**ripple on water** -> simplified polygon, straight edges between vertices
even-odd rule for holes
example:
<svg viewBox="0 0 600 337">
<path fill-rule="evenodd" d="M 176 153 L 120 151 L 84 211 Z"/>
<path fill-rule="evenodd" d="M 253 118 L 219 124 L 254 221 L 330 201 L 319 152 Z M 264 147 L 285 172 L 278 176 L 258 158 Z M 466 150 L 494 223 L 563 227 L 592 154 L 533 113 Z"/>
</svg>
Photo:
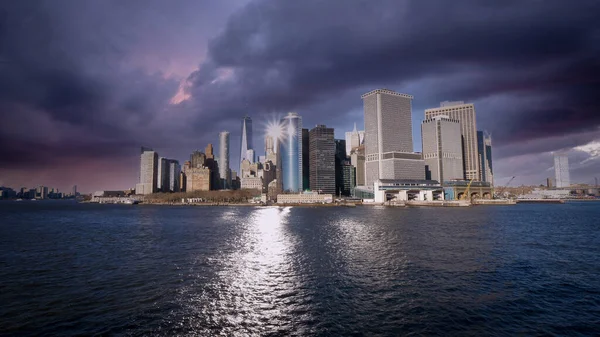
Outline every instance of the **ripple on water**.
<svg viewBox="0 0 600 337">
<path fill-rule="evenodd" d="M 41 202 L 8 207 L 0 203 L 0 330 L 0 334 L 15 335 L 224 335 L 545 335 L 594 335 L 600 318 L 600 283 L 598 279 L 600 235 L 596 220 L 600 214 L 597 205 L 520 205 L 513 207 L 474 207 L 469 209 L 303 208 L 135 207 Z"/>
</svg>

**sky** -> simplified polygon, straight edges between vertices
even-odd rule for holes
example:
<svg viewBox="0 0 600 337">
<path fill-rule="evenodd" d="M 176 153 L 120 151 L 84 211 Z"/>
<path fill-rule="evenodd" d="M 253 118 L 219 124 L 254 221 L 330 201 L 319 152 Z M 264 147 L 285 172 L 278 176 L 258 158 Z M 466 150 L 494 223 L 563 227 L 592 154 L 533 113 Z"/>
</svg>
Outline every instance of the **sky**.
<svg viewBox="0 0 600 337">
<path fill-rule="evenodd" d="M 577 5 L 563 0 L 448 1 L 444 0 L 307 0 L 303 1 L 207 0 L 32 0 L 0 2 L 0 185 L 17 188 L 44 185 L 68 191 L 75 183 L 82 192 L 131 188 L 138 180 L 140 146 L 153 147 L 161 156 L 186 161 L 192 151 L 212 143 L 218 153 L 218 132 L 231 131 L 231 168 L 238 167 L 241 119 L 246 113 L 253 118 L 257 155 L 263 154 L 263 131 L 267 122 L 292 110 L 302 116 L 306 128 L 322 123 L 334 128 L 339 139 L 357 123 L 360 130 L 364 125 L 361 94 L 380 87 L 413 95 L 413 134 L 416 152 L 421 150 L 420 126 L 425 110 L 447 100 L 475 103 L 477 128 L 492 133 L 496 185 L 501 185 L 516 175 L 512 185 L 545 183 L 546 177 L 554 177 L 552 151 L 568 151 L 572 183 L 592 183 L 600 174 L 600 60 L 600 1 L 578 0 Z"/>
</svg>

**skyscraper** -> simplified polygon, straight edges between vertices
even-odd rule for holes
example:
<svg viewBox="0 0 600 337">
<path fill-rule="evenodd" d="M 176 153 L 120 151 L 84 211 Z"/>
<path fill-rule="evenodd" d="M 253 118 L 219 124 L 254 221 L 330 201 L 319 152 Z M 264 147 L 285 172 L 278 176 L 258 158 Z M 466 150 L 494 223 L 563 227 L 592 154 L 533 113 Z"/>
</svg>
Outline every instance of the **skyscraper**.
<svg viewBox="0 0 600 337">
<path fill-rule="evenodd" d="M 424 120 L 421 125 L 422 135 L 423 157 L 426 167 L 426 179 L 436 180 L 443 184 L 446 181 L 457 179 L 463 179 L 464 175 L 462 152 L 461 129 L 459 121 L 445 116 L 437 116 L 430 119 Z"/>
<path fill-rule="evenodd" d="M 170 192 L 170 160 L 163 157 L 159 157 L 158 161 L 157 174 L 157 191 L 166 192 Z"/>
<path fill-rule="evenodd" d="M 303 179 L 302 147 L 303 143 L 302 138 L 302 119 L 297 113 L 289 112 L 288 115 L 281 120 L 283 135 L 284 138 L 280 147 L 281 151 L 282 173 L 282 187 L 284 191 L 289 191 L 296 192 L 301 191 L 303 184 L 302 177 Z"/>
<path fill-rule="evenodd" d="M 345 178 L 344 173 L 344 166 L 351 163 L 346 155 L 346 140 L 340 139 L 335 139 L 335 194 L 340 195 L 338 194 L 349 195 L 349 188 L 347 191 L 344 187 L 344 182 Z"/>
<path fill-rule="evenodd" d="M 365 132 L 361 130 L 362 131 L 357 131 L 357 127 L 355 122 L 353 131 L 347 132 L 345 133 L 346 149 L 346 156 L 350 156 L 352 149 L 357 147 L 363 144 L 364 140 L 364 136 Z"/>
<path fill-rule="evenodd" d="M 210 169 L 210 183 L 211 189 L 216 190 L 220 189 L 220 183 L 218 163 L 215 159 L 213 148 L 213 146 L 210 142 L 205 149 L 205 166 Z"/>
<path fill-rule="evenodd" d="M 445 101 L 440 104 L 440 107 L 425 110 L 425 119 L 430 119 L 436 116 L 444 115 L 456 120 L 459 120 L 461 127 L 464 169 L 465 171 L 464 179 L 480 179 L 479 161 L 477 148 L 476 119 L 475 109 L 473 104 L 466 104 L 462 101 L 451 102 Z"/>
<path fill-rule="evenodd" d="M 570 187 L 570 180 L 569 165 L 567 153 L 563 152 L 558 152 L 554 154 L 555 185 L 559 188 Z"/>
<path fill-rule="evenodd" d="M 158 154 L 151 149 L 146 148 L 142 147 L 142 152 L 140 156 L 140 178 L 139 182 L 136 186 L 136 194 L 149 194 L 157 192 L 158 164 Z"/>
<path fill-rule="evenodd" d="M 364 144 L 351 151 L 351 155 L 350 156 L 351 160 L 351 164 L 355 170 L 355 186 L 365 186 L 365 153 Z"/>
<path fill-rule="evenodd" d="M 219 135 L 219 168 L 219 172 L 221 183 L 222 188 L 227 189 L 231 188 L 231 173 L 229 163 L 229 148 L 230 144 L 229 139 L 229 135 L 230 135 L 228 131 L 222 131 Z"/>
<path fill-rule="evenodd" d="M 328 128 L 324 125 L 318 125 L 309 131 L 309 169 L 310 187 L 313 191 L 317 191 L 321 193 L 335 194 L 336 185 L 335 156 L 336 145 L 334 139 L 334 128 Z"/>
<path fill-rule="evenodd" d="M 477 131 L 477 136 L 478 154 L 479 162 L 480 178 L 479 180 L 493 184 L 493 178 L 492 155 L 492 141 L 491 136 L 489 133 L 482 131 Z"/>
<path fill-rule="evenodd" d="M 309 138 L 310 138 L 308 129 L 303 128 L 302 131 L 302 190 L 310 190 L 310 162 L 309 153 L 310 147 Z"/>
<path fill-rule="evenodd" d="M 365 148 L 366 164 L 365 182 L 366 186 L 373 186 L 374 182 L 379 179 L 425 179 L 424 164 L 420 153 L 413 153 L 412 126 L 412 102 L 413 96 L 399 93 L 385 89 L 377 89 L 362 95 L 364 107 L 365 133 Z"/>
<path fill-rule="evenodd" d="M 248 150 L 253 150 L 253 142 L 252 119 L 248 116 L 242 117 L 241 130 L 240 153 L 240 170 L 237 172 L 241 172 L 241 164 L 244 159 L 248 159 L 251 163 L 255 162 L 254 152 L 248 152 Z M 252 157 L 248 157 L 250 154 Z"/>
<path fill-rule="evenodd" d="M 176 160 L 170 160 L 169 163 L 169 180 L 168 191 L 173 192 L 178 192 L 180 191 L 179 186 L 180 188 L 180 176 L 181 168 L 179 162 Z"/>
<path fill-rule="evenodd" d="M 74 185 L 72 189 L 72 194 L 73 196 L 77 196 L 77 185 Z"/>
</svg>

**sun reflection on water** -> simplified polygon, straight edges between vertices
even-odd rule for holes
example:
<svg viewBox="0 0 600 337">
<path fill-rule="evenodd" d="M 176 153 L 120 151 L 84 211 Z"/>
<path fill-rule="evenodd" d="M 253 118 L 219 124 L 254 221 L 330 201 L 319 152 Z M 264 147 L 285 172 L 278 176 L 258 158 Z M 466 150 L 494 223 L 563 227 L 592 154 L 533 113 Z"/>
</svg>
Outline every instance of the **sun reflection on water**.
<svg viewBox="0 0 600 337">
<path fill-rule="evenodd" d="M 243 227 L 233 245 L 236 250 L 224 255 L 219 263 L 222 267 L 216 279 L 202 288 L 203 294 L 199 300 L 199 316 L 209 316 L 210 323 L 222 333 L 229 335 L 266 332 L 288 327 L 298 321 L 310 319 L 309 296 L 297 290 L 302 288 L 302 281 L 296 268 L 295 258 L 298 241 L 287 226 L 292 207 L 283 208 L 255 208 L 242 223 L 235 224 Z M 228 217 L 234 215 L 222 215 Z"/>
</svg>

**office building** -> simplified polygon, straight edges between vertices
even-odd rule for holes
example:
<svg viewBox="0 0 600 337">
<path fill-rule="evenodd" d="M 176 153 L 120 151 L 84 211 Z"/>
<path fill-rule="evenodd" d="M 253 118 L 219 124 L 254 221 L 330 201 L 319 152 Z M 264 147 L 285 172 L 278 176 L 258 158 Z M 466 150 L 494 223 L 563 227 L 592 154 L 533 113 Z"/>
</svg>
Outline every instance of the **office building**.
<svg viewBox="0 0 600 337">
<path fill-rule="evenodd" d="M 546 180 L 546 187 L 549 188 L 553 188 L 554 186 L 553 182 L 553 178 L 548 177 Z"/>
<path fill-rule="evenodd" d="M 475 109 L 473 104 L 466 104 L 461 101 L 452 102 L 447 101 L 440 103 L 440 107 L 425 110 L 425 119 L 431 119 L 436 116 L 447 116 L 451 119 L 460 121 L 461 129 L 463 153 L 463 164 L 465 172 L 464 179 L 480 179 L 479 162 L 477 146 L 477 134 Z"/>
<path fill-rule="evenodd" d="M 185 186 L 186 192 L 203 191 L 209 191 L 211 187 L 210 184 L 210 169 L 204 166 L 198 167 L 193 167 L 189 161 L 185 161 L 184 170 L 186 181 Z"/>
<path fill-rule="evenodd" d="M 72 188 L 72 194 L 73 196 L 77 196 L 77 185 L 74 185 Z"/>
<path fill-rule="evenodd" d="M 329 203 L 333 202 L 333 194 L 322 194 L 315 192 L 305 192 L 297 194 L 281 194 L 277 195 L 277 204 L 300 204 Z"/>
<path fill-rule="evenodd" d="M 356 186 L 355 168 L 347 161 L 343 163 L 341 168 L 342 176 L 342 183 L 338 192 L 340 194 L 343 196 L 350 196 L 352 191 Z"/>
<path fill-rule="evenodd" d="M 157 178 L 157 191 L 164 192 L 169 192 L 170 188 L 170 160 L 163 157 L 159 157 L 158 161 Z"/>
<path fill-rule="evenodd" d="M 146 148 L 142 147 L 142 152 L 140 156 L 140 178 L 139 182 L 136 186 L 136 194 L 144 195 L 153 193 L 157 192 L 158 168 L 158 154 L 151 149 Z"/>
<path fill-rule="evenodd" d="M 570 178 L 569 165 L 567 153 L 563 152 L 559 152 L 554 154 L 555 184 L 558 189 L 559 188 L 570 187 Z"/>
<path fill-rule="evenodd" d="M 346 164 L 350 165 L 350 161 L 346 154 L 346 141 L 341 139 L 336 139 L 335 142 L 335 195 L 349 195 L 349 191 L 344 188 L 344 182 L 345 178 L 344 173 L 344 167 Z"/>
<path fill-rule="evenodd" d="M 334 128 L 328 128 L 324 125 L 318 125 L 309 131 L 309 171 L 310 186 L 311 190 L 321 193 L 325 193 L 336 194 L 335 160 L 336 144 L 334 138 Z"/>
<path fill-rule="evenodd" d="M 218 163 L 215 159 L 213 148 L 213 146 L 210 142 L 205 149 L 205 161 L 204 165 L 210 169 L 211 173 L 211 189 L 216 190 L 220 189 L 220 180 L 219 167 Z"/>
<path fill-rule="evenodd" d="M 241 126 L 240 154 L 240 168 L 239 172 L 241 172 L 241 164 L 244 159 L 248 159 L 251 163 L 255 162 L 254 151 L 250 152 L 248 151 L 253 149 L 253 134 L 252 119 L 248 116 L 242 117 Z"/>
<path fill-rule="evenodd" d="M 263 168 L 263 186 L 265 193 L 266 191 L 267 193 L 269 184 L 276 179 L 276 168 L 274 163 L 269 160 L 264 163 Z"/>
<path fill-rule="evenodd" d="M 365 152 L 366 162 L 365 183 L 369 188 L 379 179 L 425 179 L 424 166 L 421 154 L 413 152 L 412 126 L 412 102 L 413 96 L 399 93 L 385 89 L 377 89 L 362 95 L 364 107 L 365 129 Z"/>
<path fill-rule="evenodd" d="M 284 191 L 297 192 L 303 189 L 303 173 L 302 150 L 303 141 L 302 140 L 302 119 L 297 113 L 291 112 L 281 120 L 281 125 L 283 132 L 283 139 L 280 146 L 281 152 L 282 187 Z"/>
<path fill-rule="evenodd" d="M 229 139 L 230 135 L 228 131 L 222 131 L 219 135 L 219 163 L 218 161 L 219 169 L 219 174 L 221 182 L 221 188 L 226 189 L 231 189 L 231 173 L 229 163 L 230 156 L 229 151 L 230 144 Z"/>
<path fill-rule="evenodd" d="M 302 190 L 306 191 L 310 189 L 310 172 L 309 165 L 310 167 L 309 150 L 310 146 L 309 141 L 309 130 L 303 128 L 302 131 Z"/>
<path fill-rule="evenodd" d="M 170 160 L 169 163 L 169 176 L 168 191 L 173 192 L 179 192 L 180 190 L 180 176 L 181 168 L 179 162 L 176 160 Z"/>
<path fill-rule="evenodd" d="M 446 181 L 463 179 L 464 175 L 462 152 L 462 141 L 460 121 L 453 119 L 446 116 L 436 116 L 431 119 L 424 120 L 421 125 L 422 134 L 423 158 L 425 163 L 426 177 L 427 180 L 436 180 L 443 184 Z"/>
<path fill-rule="evenodd" d="M 197 150 L 190 155 L 190 159 L 191 167 L 198 168 L 196 167 L 201 167 L 205 166 L 206 156 L 205 154 Z"/>
<path fill-rule="evenodd" d="M 479 166 L 480 176 L 479 180 L 484 182 L 488 182 L 493 185 L 493 177 L 492 154 L 492 142 L 491 135 L 484 131 L 477 131 L 478 154 L 479 162 Z"/>
<path fill-rule="evenodd" d="M 357 127 L 355 122 L 353 131 L 347 132 L 345 133 L 346 149 L 345 147 L 346 155 L 350 156 L 352 149 L 357 147 L 363 144 L 364 140 L 364 136 L 365 134 L 364 130 L 361 131 L 357 130 Z"/>
<path fill-rule="evenodd" d="M 354 168 L 355 174 L 355 186 L 365 186 L 365 152 L 364 145 L 355 148 L 351 151 L 350 158 L 351 164 Z"/>
<path fill-rule="evenodd" d="M 240 186 L 241 184 L 241 189 L 254 189 L 262 192 L 263 186 L 263 178 L 259 177 L 242 177 L 241 179 Z"/>
</svg>

